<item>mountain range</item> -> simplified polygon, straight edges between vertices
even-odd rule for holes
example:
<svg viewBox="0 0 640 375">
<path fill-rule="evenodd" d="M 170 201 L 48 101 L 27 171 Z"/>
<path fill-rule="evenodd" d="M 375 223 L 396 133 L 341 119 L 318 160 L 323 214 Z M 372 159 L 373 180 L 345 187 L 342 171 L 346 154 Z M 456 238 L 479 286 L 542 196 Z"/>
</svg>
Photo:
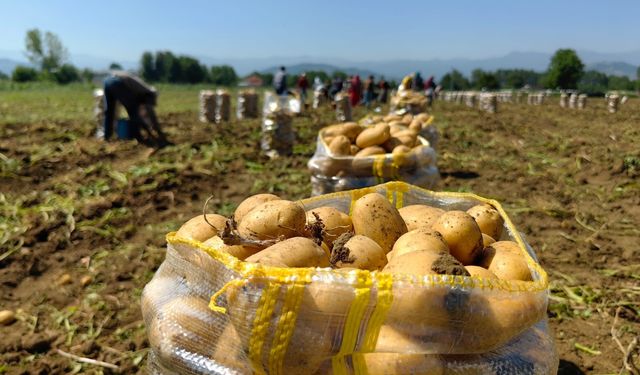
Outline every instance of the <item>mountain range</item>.
<svg viewBox="0 0 640 375">
<path fill-rule="evenodd" d="M 419 71 L 425 76 L 433 75 L 438 79 L 451 70 L 456 69 L 468 76 L 472 70 L 477 68 L 488 70 L 521 68 L 542 71 L 547 69 L 552 53 L 540 52 L 527 52 L 515 51 L 502 56 L 478 59 L 461 58 L 435 59 L 418 59 L 392 58 L 387 60 L 363 61 L 312 56 L 252 58 L 214 58 L 207 56 L 194 56 L 207 66 L 226 64 L 233 66 L 237 73 L 243 76 L 255 71 L 265 72 L 274 70 L 281 65 L 287 66 L 292 74 L 308 70 L 324 70 L 328 72 L 336 70 L 344 71 L 348 74 L 358 74 L 365 76 L 372 74 L 377 77 L 383 75 L 389 79 L 398 79 L 411 72 Z M 637 68 L 640 64 L 640 50 L 617 53 L 605 53 L 577 50 L 578 54 L 588 69 L 594 69 L 608 74 L 625 75 L 635 79 Z M 104 71 L 114 60 L 107 58 L 80 54 L 76 55 L 72 54 L 70 61 L 78 67 Z M 0 71 L 8 74 L 19 64 L 25 64 L 21 53 L 14 51 L 0 51 Z M 138 63 L 134 61 L 116 61 L 126 69 L 137 69 Z"/>
</svg>

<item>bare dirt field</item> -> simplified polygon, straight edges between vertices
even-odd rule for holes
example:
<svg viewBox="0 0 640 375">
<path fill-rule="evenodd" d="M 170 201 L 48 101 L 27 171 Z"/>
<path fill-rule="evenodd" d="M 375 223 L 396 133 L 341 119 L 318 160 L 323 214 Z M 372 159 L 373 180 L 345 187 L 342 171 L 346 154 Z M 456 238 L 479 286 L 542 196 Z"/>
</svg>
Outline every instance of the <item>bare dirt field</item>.
<svg viewBox="0 0 640 375">
<path fill-rule="evenodd" d="M 165 234 L 201 211 L 204 200 L 213 194 L 210 210 L 229 215 L 246 195 L 269 191 L 292 200 L 309 196 L 310 186 L 306 163 L 313 153 L 317 130 L 333 121 L 333 113 L 327 108 L 296 118 L 297 142 L 293 156 L 271 161 L 260 155 L 260 120 L 256 119 L 213 126 L 197 122 L 197 90 L 182 90 L 170 96 L 187 104 L 173 107 L 161 102 L 160 120 L 175 145 L 155 152 L 132 141 L 105 143 L 92 138 L 90 90 L 67 94 L 68 99 L 39 106 L 40 115 L 29 114 L 29 105 L 2 104 L 13 100 L 0 91 L 0 309 L 16 311 L 17 322 L 0 328 L 0 374 L 111 373 L 109 368 L 79 363 L 60 354 L 57 350 L 118 365 L 120 373 L 143 373 L 148 345 L 139 305 L 142 290 L 164 258 Z M 561 360 L 559 374 L 619 374 L 625 357 L 614 337 L 625 350 L 640 331 L 640 100 L 629 100 L 616 115 L 607 113 L 603 99 L 590 99 L 586 111 L 562 109 L 555 102 L 543 105 L 503 104 L 495 116 L 457 105 L 437 102 L 433 110 L 440 133 L 438 165 L 442 178 L 437 190 L 468 191 L 501 201 L 519 229 L 526 235 L 552 280 L 548 313 Z M 46 116 L 46 111 L 57 112 L 56 106 L 72 106 L 77 109 L 62 116 Z M 640 362 L 637 346 L 627 361 Z M 364 109 L 356 109 L 356 117 L 365 115 Z M 29 100 L 28 92 L 21 101 Z"/>
</svg>

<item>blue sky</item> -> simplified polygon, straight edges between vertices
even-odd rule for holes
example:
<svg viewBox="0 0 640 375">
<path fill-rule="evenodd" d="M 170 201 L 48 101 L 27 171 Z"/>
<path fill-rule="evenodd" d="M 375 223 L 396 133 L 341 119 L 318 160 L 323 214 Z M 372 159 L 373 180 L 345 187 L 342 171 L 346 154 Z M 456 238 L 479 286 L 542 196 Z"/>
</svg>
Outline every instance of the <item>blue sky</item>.
<svg viewBox="0 0 640 375">
<path fill-rule="evenodd" d="M 144 50 L 166 49 L 191 55 L 226 58 L 289 56 L 336 57 L 352 60 L 387 60 L 397 58 L 411 58 L 420 59 L 461 57 L 476 58 L 499 56 L 512 51 L 530 51 L 551 52 L 558 48 L 565 47 L 602 52 L 619 52 L 640 49 L 640 1 L 541 0 L 529 1 L 477 1 L 467 0 L 445 1 L 276 1 L 247 1 L 235 0 L 213 1 L 134 1 L 0 0 L 0 58 L 3 51 L 23 51 L 25 30 L 35 27 L 57 33 L 72 54 L 84 54 L 122 60 L 137 61 Z"/>
</svg>

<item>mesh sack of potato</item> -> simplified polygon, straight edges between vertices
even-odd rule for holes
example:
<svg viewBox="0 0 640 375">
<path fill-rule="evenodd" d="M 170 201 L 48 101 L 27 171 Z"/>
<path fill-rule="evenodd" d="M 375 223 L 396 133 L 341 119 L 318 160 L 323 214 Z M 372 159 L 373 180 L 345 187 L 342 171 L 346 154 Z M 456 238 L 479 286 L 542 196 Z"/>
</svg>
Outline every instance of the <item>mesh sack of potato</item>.
<svg viewBox="0 0 640 375">
<path fill-rule="evenodd" d="M 217 103 L 216 97 L 215 93 L 211 90 L 201 90 L 199 93 L 199 121 L 207 123 L 205 122 L 211 123 L 215 122 L 215 118 Z"/>
<path fill-rule="evenodd" d="M 558 358 L 546 321 L 548 279 L 533 251 L 497 202 L 466 193 L 436 193 L 397 181 L 369 188 L 337 193 L 291 202 L 270 194 L 259 194 L 242 201 L 231 218 L 215 214 L 198 215 L 167 236 L 166 258 L 142 294 L 142 309 L 151 348 L 148 368 L 158 373 L 219 374 L 267 373 L 272 374 L 400 374 L 413 373 L 552 374 L 557 370 Z"/>
<path fill-rule="evenodd" d="M 295 136 L 292 125 L 294 115 L 300 111 L 299 106 L 299 101 L 285 96 L 278 96 L 268 91 L 265 95 L 263 110 L 261 146 L 264 153 L 271 158 L 275 158 L 284 155 L 289 155 L 292 153 Z"/>
<path fill-rule="evenodd" d="M 352 109 L 350 101 L 348 94 L 344 92 L 339 92 L 341 93 L 336 94 L 334 102 L 335 102 L 336 119 L 341 122 L 348 121 L 352 121 Z"/>
<path fill-rule="evenodd" d="M 436 164 L 436 153 L 428 141 L 419 135 L 417 130 L 407 127 L 405 123 L 398 121 L 385 122 L 384 119 L 393 118 L 394 115 L 388 115 L 375 124 L 363 125 L 353 122 L 330 125 L 320 130 L 318 134 L 316 151 L 307 164 L 311 174 L 312 195 L 316 195 L 371 186 L 388 181 L 399 180 L 423 187 L 433 187 L 439 181 L 439 174 Z M 378 120 L 377 116 L 369 119 Z"/>
<path fill-rule="evenodd" d="M 390 104 L 390 112 L 401 114 L 407 113 L 416 114 L 424 112 L 427 110 L 428 100 L 426 96 L 419 92 L 411 90 L 399 90 L 396 94 L 391 97 Z"/>
<path fill-rule="evenodd" d="M 257 118 L 259 113 L 258 106 L 258 94 L 253 90 L 240 91 L 238 95 L 237 104 L 236 115 L 238 119 L 251 118 Z"/>
</svg>

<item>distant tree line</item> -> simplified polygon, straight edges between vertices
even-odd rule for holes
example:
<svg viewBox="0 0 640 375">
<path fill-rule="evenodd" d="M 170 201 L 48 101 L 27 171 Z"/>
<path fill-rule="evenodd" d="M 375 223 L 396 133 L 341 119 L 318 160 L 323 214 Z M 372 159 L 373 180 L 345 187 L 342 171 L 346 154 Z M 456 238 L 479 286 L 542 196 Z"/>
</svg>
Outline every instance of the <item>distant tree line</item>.
<svg viewBox="0 0 640 375">
<path fill-rule="evenodd" d="M 440 85 L 447 90 L 456 90 L 485 89 L 489 90 L 510 89 L 520 89 L 526 86 L 536 89 L 576 89 L 590 95 L 601 95 L 610 90 L 640 90 L 640 67 L 638 67 L 636 81 L 626 76 L 609 75 L 593 70 L 584 71 L 584 65 L 575 52 L 570 49 L 559 49 L 553 56 L 546 72 L 537 72 L 532 70 L 516 69 L 501 69 L 494 71 L 487 71 L 480 69 L 473 70 L 470 78 L 465 77 L 462 73 L 455 69 L 441 77 Z"/>
<path fill-rule="evenodd" d="M 584 65 L 574 50 L 568 49 L 559 49 L 552 57 L 548 69 L 544 72 L 522 69 L 500 69 L 493 71 L 475 69 L 468 78 L 455 69 L 443 76 L 439 84 L 446 90 L 488 89 L 487 90 L 532 88 L 537 89 L 547 88 L 556 89 L 576 89 L 591 95 L 601 95 L 610 90 L 640 90 L 640 67 L 638 67 L 636 81 L 624 76 L 608 75 L 594 70 L 584 71 Z M 63 84 L 81 81 L 91 82 L 97 73 L 89 69 L 79 70 L 68 62 L 68 51 L 57 36 L 49 31 L 44 33 L 37 29 L 27 30 L 25 41 L 26 54 L 32 66 L 16 66 L 10 77 L 14 82 L 43 81 L 51 81 Z M 195 58 L 184 55 L 176 55 L 169 51 L 143 52 L 140 62 L 140 75 L 149 82 L 160 82 L 184 84 L 207 83 L 223 86 L 232 86 L 237 84 L 240 79 L 232 66 L 220 65 L 208 67 Z M 333 78 L 340 77 L 345 79 L 349 76 L 343 71 L 335 71 L 330 74 L 323 71 L 307 71 L 306 76 L 311 85 L 317 76 L 325 83 Z M 262 80 L 264 86 L 271 86 L 273 79 L 273 73 L 253 72 L 247 76 L 258 75 Z M 294 87 L 300 75 L 288 74 L 288 87 Z M 123 67 L 113 62 L 108 69 L 119 70 Z M 9 77 L 0 73 L 0 79 L 8 79 Z M 395 87 L 395 82 L 390 83 Z"/>
</svg>

